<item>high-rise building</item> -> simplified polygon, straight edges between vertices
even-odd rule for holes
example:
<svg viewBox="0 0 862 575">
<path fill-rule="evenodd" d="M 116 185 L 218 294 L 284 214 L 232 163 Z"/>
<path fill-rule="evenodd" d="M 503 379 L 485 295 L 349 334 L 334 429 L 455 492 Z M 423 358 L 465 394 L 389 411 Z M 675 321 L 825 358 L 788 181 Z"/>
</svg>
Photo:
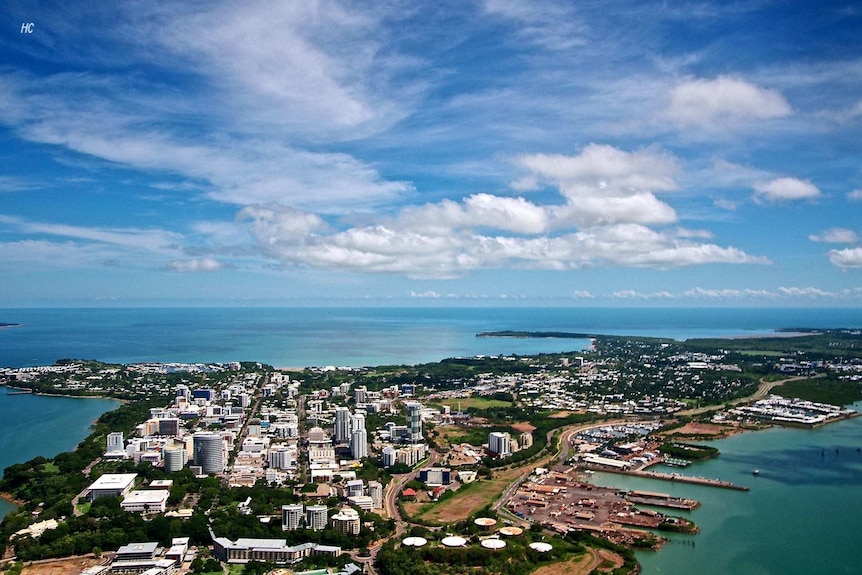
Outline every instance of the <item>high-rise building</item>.
<svg viewBox="0 0 862 575">
<path fill-rule="evenodd" d="M 180 432 L 180 424 L 178 418 L 160 418 L 157 420 L 158 424 L 158 435 L 167 436 L 178 436 Z"/>
<path fill-rule="evenodd" d="M 122 432 L 112 432 L 107 435 L 107 453 L 111 454 L 116 453 L 121 453 L 125 451 L 124 438 Z"/>
<path fill-rule="evenodd" d="M 177 472 L 182 470 L 187 461 L 186 451 L 184 446 L 180 445 L 167 445 L 163 451 L 164 465 L 165 471 L 172 472 Z"/>
<path fill-rule="evenodd" d="M 365 427 L 365 420 L 364 416 L 360 414 L 356 414 L 351 418 L 352 422 L 351 426 L 352 430 L 350 444 L 351 453 L 354 459 L 361 459 L 368 456 L 367 439 L 367 435 Z"/>
<path fill-rule="evenodd" d="M 488 444 L 489 443 L 488 452 L 494 456 L 502 458 L 511 454 L 511 438 L 509 433 L 499 432 L 493 432 L 489 434 Z"/>
<path fill-rule="evenodd" d="M 421 404 L 417 402 L 406 402 L 407 412 L 407 429 L 408 427 L 407 440 L 410 443 L 420 443 L 423 439 L 422 435 Z"/>
<path fill-rule="evenodd" d="M 221 473 L 224 469 L 223 442 L 220 434 L 208 432 L 199 432 L 194 434 L 193 438 L 194 444 L 194 461 L 195 465 L 201 466 L 203 473 L 210 474 Z"/>
<path fill-rule="evenodd" d="M 296 465 L 296 450 L 284 445 L 280 445 L 270 448 L 268 455 L 268 466 L 272 469 L 279 469 L 284 470 L 294 468 Z"/>
<path fill-rule="evenodd" d="M 328 509 L 326 505 L 311 505 L 306 507 L 305 512 L 305 525 L 307 529 L 318 530 L 322 530 L 326 528 L 328 516 L 327 518 Z"/>
<path fill-rule="evenodd" d="M 337 407 L 335 411 L 334 432 L 334 438 L 336 443 L 344 443 L 350 441 L 351 427 L 351 415 L 349 409 L 346 407 Z"/>
<path fill-rule="evenodd" d="M 286 531 L 299 529 L 304 513 L 303 505 L 299 504 L 295 504 L 291 505 L 282 505 L 282 530 Z"/>
<path fill-rule="evenodd" d="M 368 492 L 368 496 L 371 497 L 373 503 L 372 508 L 375 509 L 381 509 L 383 506 L 383 486 L 380 482 L 376 481 L 369 481 L 367 488 Z"/>
<path fill-rule="evenodd" d="M 397 450 L 391 446 L 383 447 L 382 454 L 382 464 L 384 468 L 387 468 L 393 466 L 397 463 Z"/>
<path fill-rule="evenodd" d="M 354 509 L 349 507 L 345 507 L 336 514 L 332 516 L 331 521 L 332 527 L 336 532 L 355 535 L 359 534 L 361 525 L 359 513 Z"/>
</svg>

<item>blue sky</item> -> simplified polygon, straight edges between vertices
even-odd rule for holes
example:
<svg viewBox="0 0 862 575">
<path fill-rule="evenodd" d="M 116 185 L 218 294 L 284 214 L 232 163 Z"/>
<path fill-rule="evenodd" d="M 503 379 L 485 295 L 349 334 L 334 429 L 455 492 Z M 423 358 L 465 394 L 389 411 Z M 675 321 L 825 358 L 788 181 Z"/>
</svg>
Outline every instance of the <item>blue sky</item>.
<svg viewBox="0 0 862 575">
<path fill-rule="evenodd" d="M 505 0 L 434 2 L 32 2 L 4 2 L 0 54 L 0 300 L 2 306 L 262 303 L 307 304 L 340 302 L 433 305 L 516 302 L 528 305 L 861 306 L 862 294 L 862 10 L 854 3 L 770 2 L 536 2 Z"/>
</svg>

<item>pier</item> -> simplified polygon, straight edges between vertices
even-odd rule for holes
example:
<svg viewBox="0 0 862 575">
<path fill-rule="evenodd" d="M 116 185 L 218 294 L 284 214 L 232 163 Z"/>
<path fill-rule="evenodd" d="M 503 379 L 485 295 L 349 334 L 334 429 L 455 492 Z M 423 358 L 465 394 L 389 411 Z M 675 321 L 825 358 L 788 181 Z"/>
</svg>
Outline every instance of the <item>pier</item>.
<svg viewBox="0 0 862 575">
<path fill-rule="evenodd" d="M 627 470 L 603 466 L 590 466 L 593 470 L 609 473 L 669 481 L 707 486 L 742 491 L 750 491 L 748 487 L 738 485 L 731 482 L 718 479 L 695 476 L 690 476 L 673 473 L 668 473 L 642 470 Z"/>
<path fill-rule="evenodd" d="M 630 472 L 621 472 L 624 474 L 655 479 L 674 481 L 678 482 L 722 488 L 740 491 L 749 491 L 748 487 L 738 485 L 728 481 L 711 478 L 689 476 L 673 473 L 668 473 L 649 471 L 632 471 Z"/>
</svg>

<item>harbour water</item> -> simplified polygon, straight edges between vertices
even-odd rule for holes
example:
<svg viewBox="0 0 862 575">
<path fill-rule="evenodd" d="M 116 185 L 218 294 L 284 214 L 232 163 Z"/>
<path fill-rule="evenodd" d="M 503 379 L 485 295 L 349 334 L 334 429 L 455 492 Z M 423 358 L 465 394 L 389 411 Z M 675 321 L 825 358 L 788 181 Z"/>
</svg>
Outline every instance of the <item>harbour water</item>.
<svg viewBox="0 0 862 575">
<path fill-rule="evenodd" d="M 0 419 L 4 424 L 0 429 L 0 469 L 4 469 L 10 465 L 27 461 L 37 456 L 51 457 L 59 453 L 71 450 L 90 433 L 90 426 L 103 413 L 116 408 L 119 404 L 116 400 L 43 396 L 27 394 L 9 395 L 7 388 L 0 388 Z M 5 516 L 14 506 L 0 499 L 0 517 Z"/>
<path fill-rule="evenodd" d="M 254 360 L 277 366 L 416 364 L 457 356 L 572 351 L 586 348 L 588 340 L 475 338 L 477 332 L 502 330 L 559 331 L 680 338 L 766 335 L 779 328 L 808 327 L 862 327 L 862 309 L 715 309 L 527 308 L 242 308 L 142 309 L 0 309 L 0 322 L 18 323 L 22 326 L 0 330 L 0 366 L 18 367 L 50 364 L 60 358 L 90 358 L 113 362 L 204 362 Z M 776 429 L 740 435 L 717 442 L 722 456 L 677 472 L 721 478 L 751 487 L 750 493 L 596 474 L 597 481 L 622 487 L 664 492 L 700 500 L 703 504 L 689 516 L 702 527 L 699 536 L 675 536 L 662 552 L 638 554 L 645 573 L 708 575 L 730 573 L 740 575 L 834 573 L 862 573 L 862 548 L 858 544 L 862 520 L 862 416 L 815 430 Z M 8 424 L 0 428 L 0 467 L 70 449 L 87 434 L 88 425 L 101 413 L 113 407 L 114 402 L 29 396 L 7 396 L 0 390 L 0 417 Z"/>
<path fill-rule="evenodd" d="M 749 487 L 748 492 L 598 473 L 590 480 L 601 485 L 669 493 L 675 496 L 698 499 L 702 506 L 690 512 L 673 511 L 692 520 L 701 528 L 697 536 L 671 535 L 669 543 L 660 552 L 641 552 L 637 554 L 644 574 L 681 575 L 695 573 L 699 575 L 799 575 L 817 573 L 862 573 L 862 548 L 858 543 L 862 518 L 862 416 L 814 429 L 775 428 L 738 435 L 709 443 L 720 450 L 720 456 L 710 461 L 696 463 L 683 470 L 673 469 L 675 473 L 724 479 Z M 862 410 L 860 402 L 852 407 L 858 411 Z"/>
</svg>

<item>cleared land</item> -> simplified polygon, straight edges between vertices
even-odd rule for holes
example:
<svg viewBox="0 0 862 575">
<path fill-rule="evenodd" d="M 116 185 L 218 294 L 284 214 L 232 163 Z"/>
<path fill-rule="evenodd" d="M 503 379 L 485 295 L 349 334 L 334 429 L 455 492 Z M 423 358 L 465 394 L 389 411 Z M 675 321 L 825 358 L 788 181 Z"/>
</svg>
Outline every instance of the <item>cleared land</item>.
<svg viewBox="0 0 862 575">
<path fill-rule="evenodd" d="M 465 519 L 475 512 L 493 503 L 506 489 L 512 482 L 523 474 L 525 468 L 518 468 L 495 471 L 492 479 L 483 479 L 464 486 L 452 497 L 437 504 L 433 504 L 418 516 L 422 519 L 439 523 L 449 523 Z M 532 463 L 531 468 L 536 465 Z"/>
<path fill-rule="evenodd" d="M 511 407 L 514 402 L 480 397 L 467 397 L 465 398 L 455 398 L 440 402 L 435 402 L 435 404 L 444 405 L 448 405 L 456 411 L 459 405 L 462 411 L 472 408 L 480 410 L 484 409 L 500 407 Z"/>
<path fill-rule="evenodd" d="M 588 552 L 570 559 L 567 561 L 544 566 L 532 573 L 532 575 L 587 575 L 592 572 L 599 562 L 599 557 L 596 551 L 592 548 L 588 548 Z"/>
<path fill-rule="evenodd" d="M 86 568 L 103 563 L 103 559 L 97 559 L 92 556 L 78 557 L 63 558 L 51 560 L 37 561 L 30 565 L 25 566 L 22 571 L 22 575 L 78 575 Z"/>
</svg>

